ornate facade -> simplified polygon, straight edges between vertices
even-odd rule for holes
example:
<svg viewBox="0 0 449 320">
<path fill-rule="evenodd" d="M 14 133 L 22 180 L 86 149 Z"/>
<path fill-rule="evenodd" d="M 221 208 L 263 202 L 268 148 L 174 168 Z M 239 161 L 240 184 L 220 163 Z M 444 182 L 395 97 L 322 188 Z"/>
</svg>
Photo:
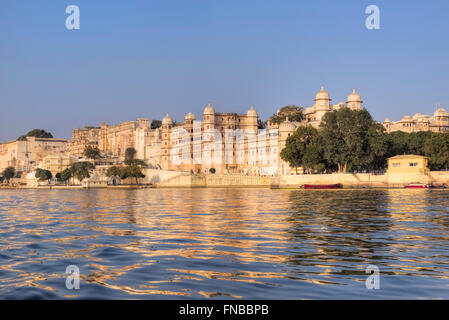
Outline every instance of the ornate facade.
<svg viewBox="0 0 449 320">
<path fill-rule="evenodd" d="M 264 132 L 258 133 L 258 115 L 254 107 L 250 108 L 246 114 L 230 113 L 217 113 L 209 103 L 204 109 L 202 121 L 195 121 L 195 116 L 191 113 L 186 114 L 184 123 L 174 123 L 171 117 L 167 114 L 162 121 L 161 158 L 161 165 L 162 169 L 199 173 L 207 173 L 212 167 L 219 173 L 266 174 L 271 165 L 267 159 L 267 153 L 277 152 L 277 135 L 273 138 Z M 190 159 L 181 159 L 178 164 L 173 160 L 173 156 L 181 157 L 184 153 L 190 155 Z"/>
<path fill-rule="evenodd" d="M 424 131 L 441 132 L 449 132 L 449 114 L 444 108 L 439 108 L 434 114 L 433 116 L 425 115 L 418 113 L 413 116 L 413 118 L 407 115 L 400 120 L 395 122 L 391 122 L 387 117 L 383 124 L 387 132 L 401 131 L 409 133 L 416 132 Z"/>
<path fill-rule="evenodd" d="M 75 156 L 82 157 L 85 148 L 89 146 L 98 147 L 101 152 L 110 156 L 123 157 L 126 149 L 129 148 L 134 148 L 137 150 L 141 150 L 140 145 L 142 143 L 148 143 L 148 137 L 153 137 L 155 132 L 151 132 L 149 119 L 138 119 L 134 121 L 125 122 L 117 125 L 111 126 L 103 122 L 100 127 L 85 127 L 81 129 L 77 128 L 72 133 L 72 139 L 70 142 L 70 153 Z M 146 141 L 141 142 L 142 134 Z"/>
</svg>

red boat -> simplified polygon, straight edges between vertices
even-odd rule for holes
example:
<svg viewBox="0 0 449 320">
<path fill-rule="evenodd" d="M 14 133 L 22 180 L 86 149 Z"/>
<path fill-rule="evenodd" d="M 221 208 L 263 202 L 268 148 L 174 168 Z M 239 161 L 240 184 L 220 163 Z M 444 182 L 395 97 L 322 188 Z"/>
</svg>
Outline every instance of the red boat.
<svg viewBox="0 0 449 320">
<path fill-rule="evenodd" d="M 444 184 L 418 184 L 420 183 L 415 184 L 411 183 L 407 185 L 406 184 L 405 188 L 410 189 L 439 189 L 446 188 L 446 185 Z"/>
<path fill-rule="evenodd" d="M 431 187 L 427 184 L 409 184 L 405 186 L 405 188 L 410 189 L 427 189 Z"/>
<path fill-rule="evenodd" d="M 319 185 L 305 184 L 301 186 L 304 189 L 339 189 L 343 188 L 343 185 L 341 184 L 337 184 Z"/>
</svg>

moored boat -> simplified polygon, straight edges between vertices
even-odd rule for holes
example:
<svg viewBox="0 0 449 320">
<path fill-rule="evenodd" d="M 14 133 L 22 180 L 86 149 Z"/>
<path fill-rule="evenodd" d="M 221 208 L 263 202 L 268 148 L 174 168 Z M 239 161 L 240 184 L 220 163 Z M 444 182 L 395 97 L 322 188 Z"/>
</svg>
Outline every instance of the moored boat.
<svg viewBox="0 0 449 320">
<path fill-rule="evenodd" d="M 404 187 L 404 188 L 411 189 L 426 189 L 430 188 L 429 184 L 423 184 L 415 183 L 413 184 L 409 184 Z"/>
<path fill-rule="evenodd" d="M 343 188 L 343 185 L 341 184 L 329 184 L 323 185 L 309 184 L 305 184 L 301 186 L 300 187 L 300 188 L 307 189 L 339 189 Z"/>
<path fill-rule="evenodd" d="M 433 183 L 428 184 L 414 183 L 409 183 L 409 184 L 404 187 L 404 188 L 411 189 L 439 189 L 446 188 L 446 185 L 444 184 L 431 184 Z"/>
</svg>

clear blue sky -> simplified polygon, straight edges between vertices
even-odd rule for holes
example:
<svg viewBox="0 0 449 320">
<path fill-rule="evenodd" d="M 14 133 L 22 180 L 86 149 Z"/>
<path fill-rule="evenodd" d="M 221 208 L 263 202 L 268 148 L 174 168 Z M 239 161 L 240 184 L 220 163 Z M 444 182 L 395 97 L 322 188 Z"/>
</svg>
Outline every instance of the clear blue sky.
<svg viewBox="0 0 449 320">
<path fill-rule="evenodd" d="M 264 121 L 280 107 L 289 104 L 311 106 L 316 93 L 324 83 L 334 102 L 345 101 L 354 86 L 359 91 L 368 109 L 376 120 L 397 120 L 405 114 L 423 113 L 432 114 L 435 110 L 435 102 L 447 108 L 449 104 L 449 0 L 414 1 L 390 0 L 324 0 L 296 1 L 204 0 L 155 1 L 49 0 L 0 0 L 0 141 L 12 140 L 34 128 L 46 129 L 58 137 L 70 137 L 72 129 L 79 126 L 100 124 L 102 120 L 113 124 L 138 118 L 161 119 L 167 111 L 180 122 L 189 110 L 199 117 L 209 100 L 218 112 L 246 112 L 253 103 Z M 365 25 L 365 8 L 370 4 L 379 5 L 381 12 L 381 30 L 366 30 Z M 81 12 L 81 30 L 68 31 L 65 27 L 66 5 L 77 4 Z"/>
</svg>

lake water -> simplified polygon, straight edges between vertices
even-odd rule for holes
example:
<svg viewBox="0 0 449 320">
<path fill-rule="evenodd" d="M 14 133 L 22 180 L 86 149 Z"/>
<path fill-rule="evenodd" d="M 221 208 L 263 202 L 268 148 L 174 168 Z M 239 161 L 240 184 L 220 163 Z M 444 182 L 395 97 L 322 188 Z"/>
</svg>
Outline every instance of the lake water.
<svg viewBox="0 0 449 320">
<path fill-rule="evenodd" d="M 206 298 L 225 299 L 449 299 L 449 190 L 335 190 L 329 191 L 250 189 L 122 189 L 118 190 L 0 190 L 0 299 L 42 298 L 47 299 L 202 299 Z M 380 290 L 368 290 L 365 285 L 367 265 L 376 265 L 380 271 Z M 74 264 L 80 269 L 80 290 L 66 289 L 66 267 Z"/>
</svg>

